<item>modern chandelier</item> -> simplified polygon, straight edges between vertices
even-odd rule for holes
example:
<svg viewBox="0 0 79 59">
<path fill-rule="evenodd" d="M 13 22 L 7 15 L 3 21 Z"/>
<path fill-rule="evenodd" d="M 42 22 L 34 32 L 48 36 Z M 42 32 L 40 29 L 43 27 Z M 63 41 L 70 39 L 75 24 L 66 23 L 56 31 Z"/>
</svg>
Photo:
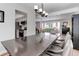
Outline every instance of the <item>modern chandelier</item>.
<svg viewBox="0 0 79 59">
<path fill-rule="evenodd" d="M 35 13 L 41 15 L 43 17 L 47 17 L 48 15 L 48 13 L 44 10 L 44 6 L 42 2 L 41 7 L 40 9 L 38 6 L 39 5 L 34 5 L 34 9 Z"/>
</svg>

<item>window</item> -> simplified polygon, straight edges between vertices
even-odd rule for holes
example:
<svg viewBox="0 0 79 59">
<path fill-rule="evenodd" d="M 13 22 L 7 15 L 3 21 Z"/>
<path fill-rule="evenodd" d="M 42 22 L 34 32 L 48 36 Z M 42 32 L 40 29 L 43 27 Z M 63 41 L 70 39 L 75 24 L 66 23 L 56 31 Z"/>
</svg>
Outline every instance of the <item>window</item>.
<svg viewBox="0 0 79 59">
<path fill-rule="evenodd" d="M 56 22 L 52 23 L 52 28 L 57 27 L 56 24 Z"/>
<path fill-rule="evenodd" d="M 56 28 L 59 30 L 60 28 L 60 22 L 49 22 L 51 23 L 43 22 L 45 23 L 41 23 L 41 27 L 42 29 L 51 28 L 51 29 Z"/>
</svg>

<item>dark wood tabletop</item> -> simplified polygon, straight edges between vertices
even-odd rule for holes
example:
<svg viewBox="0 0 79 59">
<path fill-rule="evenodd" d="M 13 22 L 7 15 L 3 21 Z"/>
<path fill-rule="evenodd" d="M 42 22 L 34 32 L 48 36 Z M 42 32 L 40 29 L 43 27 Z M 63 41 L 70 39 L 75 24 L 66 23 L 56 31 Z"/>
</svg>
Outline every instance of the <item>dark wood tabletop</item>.
<svg viewBox="0 0 79 59">
<path fill-rule="evenodd" d="M 45 33 L 41 33 L 41 34 L 29 36 L 27 36 L 27 40 L 25 41 L 20 40 L 22 39 L 16 39 L 15 41 L 15 39 L 4 41 L 2 43 L 5 48 L 6 48 L 10 55 L 15 56 L 38 56 L 47 49 L 52 42 L 56 40 L 57 36 L 55 34 Z"/>
</svg>

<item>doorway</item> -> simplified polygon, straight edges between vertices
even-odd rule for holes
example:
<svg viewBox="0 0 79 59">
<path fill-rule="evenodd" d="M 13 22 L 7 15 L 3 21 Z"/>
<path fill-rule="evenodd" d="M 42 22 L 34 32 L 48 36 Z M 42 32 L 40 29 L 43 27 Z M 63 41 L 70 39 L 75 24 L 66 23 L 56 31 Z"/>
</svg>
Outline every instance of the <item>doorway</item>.
<svg viewBox="0 0 79 59">
<path fill-rule="evenodd" d="M 17 40 L 21 40 L 25 41 L 26 39 L 27 26 L 27 14 L 26 13 L 19 10 L 15 10 L 15 39 Z"/>
</svg>

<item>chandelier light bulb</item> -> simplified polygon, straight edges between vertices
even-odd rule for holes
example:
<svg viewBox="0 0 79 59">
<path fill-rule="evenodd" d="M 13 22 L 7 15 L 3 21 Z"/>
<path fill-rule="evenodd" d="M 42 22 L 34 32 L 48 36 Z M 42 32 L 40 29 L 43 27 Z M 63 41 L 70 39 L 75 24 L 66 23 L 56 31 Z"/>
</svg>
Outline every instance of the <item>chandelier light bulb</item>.
<svg viewBox="0 0 79 59">
<path fill-rule="evenodd" d="M 48 15 L 48 14 L 44 9 L 43 11 L 43 7 L 39 9 L 38 5 L 34 5 L 34 9 L 35 13 L 41 15 L 43 17 L 47 17 Z M 42 6 L 42 5 L 41 4 L 41 6 Z"/>
<path fill-rule="evenodd" d="M 46 17 L 48 14 L 49 13 L 45 13 Z"/>
<path fill-rule="evenodd" d="M 37 11 L 38 9 L 38 5 L 34 5 L 34 10 Z"/>
<path fill-rule="evenodd" d="M 45 13 L 45 17 L 49 16 L 48 15 L 48 13 Z"/>
<path fill-rule="evenodd" d="M 42 13 L 42 8 L 40 8 L 39 11 L 40 12 Z"/>
<path fill-rule="evenodd" d="M 44 14 L 47 12 L 43 11 L 43 15 Z"/>
</svg>

